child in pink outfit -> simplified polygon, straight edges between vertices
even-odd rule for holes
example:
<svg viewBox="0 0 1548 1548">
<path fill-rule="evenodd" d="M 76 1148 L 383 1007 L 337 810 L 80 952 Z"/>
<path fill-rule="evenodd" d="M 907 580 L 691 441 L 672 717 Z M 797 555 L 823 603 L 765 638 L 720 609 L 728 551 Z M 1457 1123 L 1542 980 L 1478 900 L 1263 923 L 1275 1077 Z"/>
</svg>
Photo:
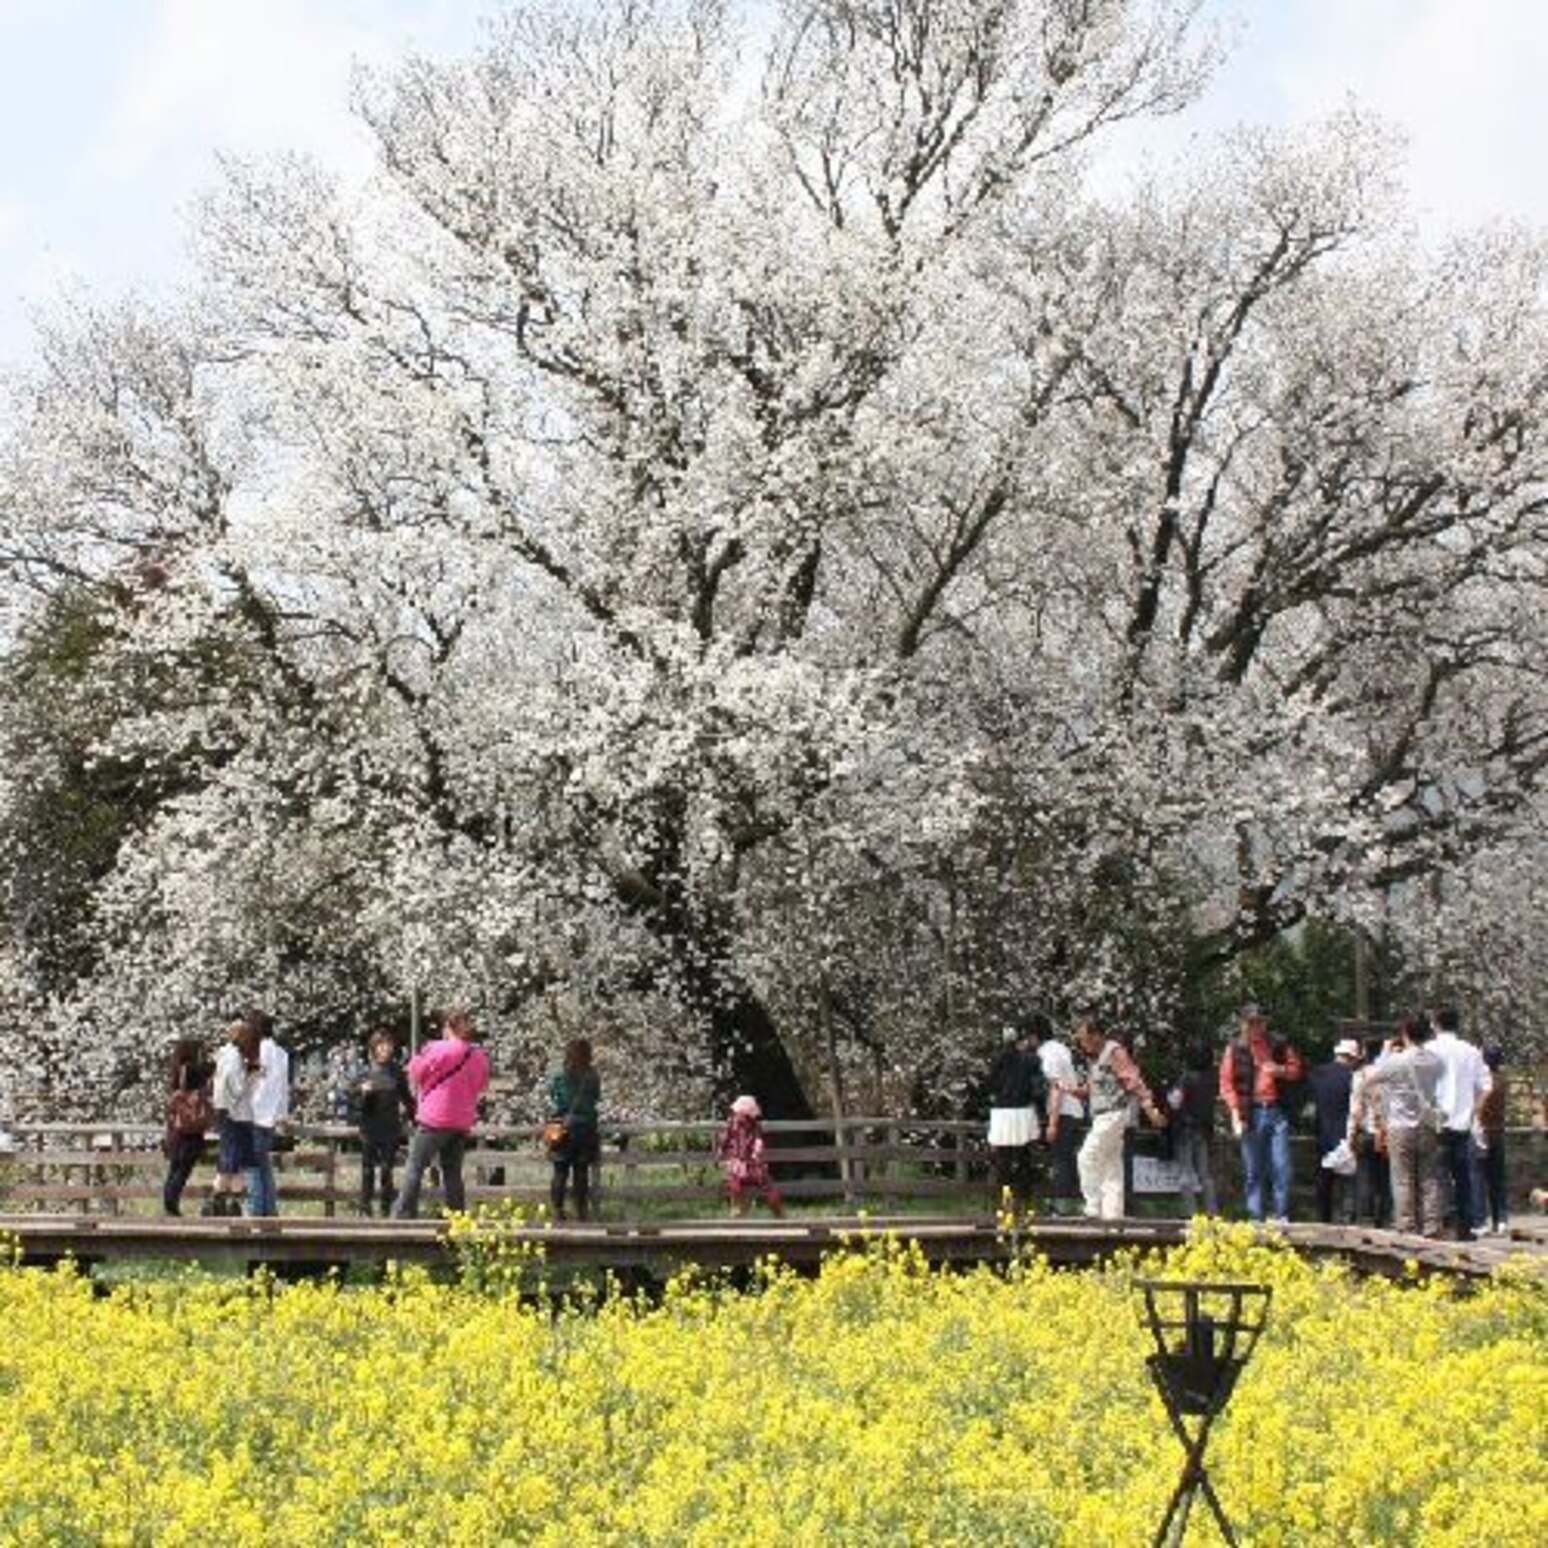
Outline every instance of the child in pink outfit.
<svg viewBox="0 0 1548 1548">
<path fill-rule="evenodd" d="M 732 1208 L 738 1214 L 746 1214 L 754 1198 L 761 1198 L 775 1217 L 783 1214 L 783 1199 L 772 1182 L 766 1151 L 760 1106 L 752 1096 L 742 1095 L 733 1102 L 729 1118 L 717 1142 L 715 1154 L 725 1173 Z"/>
</svg>

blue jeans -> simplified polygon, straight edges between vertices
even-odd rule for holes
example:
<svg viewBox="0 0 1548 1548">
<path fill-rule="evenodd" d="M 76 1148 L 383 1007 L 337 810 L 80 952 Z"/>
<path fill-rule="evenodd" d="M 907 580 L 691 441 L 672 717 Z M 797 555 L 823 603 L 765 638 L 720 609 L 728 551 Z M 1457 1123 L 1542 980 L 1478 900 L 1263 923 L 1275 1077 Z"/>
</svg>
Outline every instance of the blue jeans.
<svg viewBox="0 0 1548 1548">
<path fill-rule="evenodd" d="M 1253 1221 L 1264 1220 L 1264 1183 L 1266 1170 L 1271 1191 L 1273 1218 L 1289 1219 L 1291 1168 L 1288 1121 L 1283 1111 L 1277 1106 L 1255 1106 L 1251 1111 L 1250 1120 L 1240 1139 L 1247 1213 Z"/>
<path fill-rule="evenodd" d="M 1455 1234 L 1464 1241 L 1473 1233 L 1475 1217 L 1473 1198 L 1473 1151 L 1471 1130 L 1446 1128 L 1440 1132 L 1440 1165 L 1451 1181 Z"/>
<path fill-rule="evenodd" d="M 274 1136 L 273 1128 L 255 1124 L 252 1127 L 252 1162 L 247 1169 L 248 1198 L 249 1212 L 252 1216 L 277 1216 L 277 1189 L 272 1155 Z"/>
<path fill-rule="evenodd" d="M 392 1218 L 416 1218 L 424 1173 L 433 1160 L 439 1165 L 442 1177 L 446 1209 L 459 1212 L 465 1209 L 465 1192 L 462 1174 L 463 1157 L 470 1137 L 462 1131 L 419 1127 L 410 1142 L 407 1165 L 401 1189 L 391 1209 Z"/>
</svg>

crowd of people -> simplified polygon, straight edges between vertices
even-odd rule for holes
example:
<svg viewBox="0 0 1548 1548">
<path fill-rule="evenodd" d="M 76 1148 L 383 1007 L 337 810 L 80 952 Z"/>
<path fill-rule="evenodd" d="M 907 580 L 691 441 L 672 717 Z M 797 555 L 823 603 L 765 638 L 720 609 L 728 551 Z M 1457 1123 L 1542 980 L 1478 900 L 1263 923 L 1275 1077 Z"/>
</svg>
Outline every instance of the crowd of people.
<svg viewBox="0 0 1548 1548">
<path fill-rule="evenodd" d="M 1222 1200 L 1214 1172 L 1217 1117 L 1222 1113 L 1240 1150 L 1243 1210 L 1254 1221 L 1287 1222 L 1292 1208 L 1292 1124 L 1304 1110 L 1311 1117 L 1317 1161 L 1314 1189 L 1317 1220 L 1327 1223 L 1363 1223 L 1431 1236 L 1503 1233 L 1508 1227 L 1505 1160 L 1506 1079 L 1499 1047 L 1479 1048 L 1463 1037 L 1455 1008 L 1404 1017 L 1388 1039 L 1339 1039 L 1329 1060 L 1310 1068 L 1290 1039 L 1274 1035 L 1259 1005 L 1241 1008 L 1238 1030 L 1218 1053 L 1205 1038 L 1190 1042 L 1172 1078 L 1153 1084 L 1142 1072 L 1127 1039 L 1088 1016 L 1077 1021 L 1069 1043 L 1060 1040 L 1043 1013 L 1027 1013 L 1006 1026 L 1000 1051 L 990 1068 L 988 1143 L 998 1185 L 1015 1208 L 1040 1198 L 1052 1212 L 1115 1220 L 1125 1213 L 1126 1155 L 1141 1124 L 1163 1131 L 1183 1214 L 1218 1214 Z"/>
<path fill-rule="evenodd" d="M 1272 1034 L 1260 1006 L 1243 1005 L 1237 1032 L 1218 1053 L 1207 1038 L 1190 1041 L 1170 1079 L 1148 1080 L 1128 1039 L 1091 1015 L 1078 1018 L 1066 1043 L 1043 1012 L 1026 1012 L 1007 1025 L 988 1075 L 988 1146 L 997 1185 L 1014 1209 L 1040 1201 L 1055 1215 L 1124 1216 L 1132 1139 L 1142 1124 L 1163 1132 L 1183 1213 L 1217 1214 L 1223 1202 L 1215 1174 L 1217 1122 L 1222 1113 L 1240 1150 L 1243 1210 L 1252 1221 L 1288 1221 L 1292 1202 L 1292 1120 L 1302 1108 L 1311 1114 L 1316 1147 L 1315 1208 L 1321 1222 L 1363 1222 L 1431 1236 L 1502 1232 L 1507 1228 L 1505 1155 L 1506 1078 L 1499 1048 L 1480 1049 L 1463 1037 L 1455 1009 L 1405 1017 L 1390 1039 L 1338 1040 L 1328 1061 L 1310 1068 L 1290 1040 Z M 490 1078 L 490 1062 L 471 1016 L 457 1009 L 442 1017 L 438 1035 L 402 1063 L 394 1034 L 380 1029 L 368 1036 L 364 1061 L 341 1082 L 341 1110 L 359 1127 L 359 1211 L 415 1218 L 428 1169 L 438 1169 L 446 1208 L 465 1209 L 464 1158 Z M 255 1010 L 232 1023 L 213 1061 L 196 1040 L 180 1041 L 172 1054 L 168 1093 L 164 1211 L 174 1216 L 213 1129 L 218 1147 L 208 1215 L 277 1213 L 273 1150 L 290 1105 L 290 1062 L 266 1015 Z M 552 1218 L 590 1218 L 600 1149 L 601 1084 L 589 1040 L 576 1038 L 544 1088 Z M 731 1209 L 744 1214 L 756 1201 L 781 1214 L 757 1098 L 745 1093 L 734 1101 L 715 1146 Z M 401 1186 L 394 1187 L 395 1168 L 406 1154 Z"/>
</svg>

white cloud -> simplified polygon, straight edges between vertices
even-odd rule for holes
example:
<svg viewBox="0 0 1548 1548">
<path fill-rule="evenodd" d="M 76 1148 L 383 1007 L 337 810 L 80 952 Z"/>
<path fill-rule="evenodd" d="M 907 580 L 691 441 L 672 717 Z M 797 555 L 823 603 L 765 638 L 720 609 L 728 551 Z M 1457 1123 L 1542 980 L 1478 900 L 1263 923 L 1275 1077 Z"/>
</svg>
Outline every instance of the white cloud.
<svg viewBox="0 0 1548 1548">
<path fill-rule="evenodd" d="M 101 173 L 127 183 L 158 174 L 170 160 L 197 155 L 205 164 L 212 149 L 258 152 L 303 146 L 334 166 L 356 166 L 368 155 L 364 132 L 348 111 L 352 59 L 375 52 L 372 35 L 330 19 L 322 7 L 299 0 L 159 0 L 143 54 L 131 62 L 122 90 L 106 116 L 98 157 Z"/>
<path fill-rule="evenodd" d="M 23 239 L 29 222 L 27 209 L 23 204 L 17 201 L 0 200 L 0 249 L 19 245 Z"/>
<path fill-rule="evenodd" d="M 1548 183 L 1540 169 L 1540 147 L 1548 142 L 1548 95 L 1541 86 L 1548 73 L 1548 11 L 1539 0 L 1370 0 L 1358 5 L 1300 1 L 1303 24 L 1282 55 L 1278 77 L 1291 116 L 1305 116 L 1339 106 L 1350 94 L 1403 128 L 1409 143 L 1408 170 L 1414 203 L 1420 216 L 1450 227 L 1506 215 L 1548 222 Z"/>
</svg>

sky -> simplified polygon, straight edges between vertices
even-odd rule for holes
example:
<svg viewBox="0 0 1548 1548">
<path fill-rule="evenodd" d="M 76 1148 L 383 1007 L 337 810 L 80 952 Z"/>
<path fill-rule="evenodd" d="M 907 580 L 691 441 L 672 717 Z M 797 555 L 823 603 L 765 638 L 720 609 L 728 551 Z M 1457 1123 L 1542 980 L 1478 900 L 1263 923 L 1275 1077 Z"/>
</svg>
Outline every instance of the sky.
<svg viewBox="0 0 1548 1548">
<path fill-rule="evenodd" d="M 76 290 L 100 298 L 168 292 L 183 274 L 187 212 L 216 176 L 216 154 L 304 150 L 345 172 L 360 171 L 369 163 L 369 142 L 348 108 L 353 65 L 387 64 L 411 49 L 435 54 L 463 52 L 478 39 L 484 0 L 0 0 L 0 367 L 25 363 L 33 348 L 33 319 Z M 1437 234 L 1483 221 L 1516 218 L 1548 229 L 1548 90 L 1548 0 L 1205 0 L 1205 15 L 1233 26 L 1236 44 L 1204 99 L 1162 134 L 1147 135 L 1144 150 L 1165 155 L 1237 122 L 1282 125 L 1305 121 L 1354 99 L 1398 126 L 1408 139 L 1410 201 L 1423 230 Z"/>
</svg>

